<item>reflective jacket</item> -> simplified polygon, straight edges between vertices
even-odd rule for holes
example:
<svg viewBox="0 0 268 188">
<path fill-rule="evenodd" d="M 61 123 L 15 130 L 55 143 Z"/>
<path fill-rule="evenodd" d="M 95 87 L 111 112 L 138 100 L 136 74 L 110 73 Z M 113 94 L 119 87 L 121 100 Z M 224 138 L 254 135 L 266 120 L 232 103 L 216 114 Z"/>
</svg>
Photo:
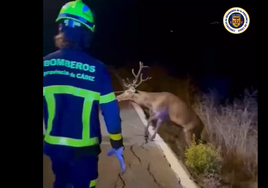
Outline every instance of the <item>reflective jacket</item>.
<svg viewBox="0 0 268 188">
<path fill-rule="evenodd" d="M 88 148 L 101 145 L 101 134 L 99 118 L 99 106 L 102 112 L 109 135 L 112 147 L 116 149 L 122 146 L 121 123 L 118 104 L 113 91 L 109 74 L 105 65 L 84 52 L 68 49 L 64 49 L 55 52 L 43 57 L 43 104 L 45 128 L 46 130 L 44 142 L 46 148 L 55 146 L 56 150 L 63 148 Z"/>
</svg>

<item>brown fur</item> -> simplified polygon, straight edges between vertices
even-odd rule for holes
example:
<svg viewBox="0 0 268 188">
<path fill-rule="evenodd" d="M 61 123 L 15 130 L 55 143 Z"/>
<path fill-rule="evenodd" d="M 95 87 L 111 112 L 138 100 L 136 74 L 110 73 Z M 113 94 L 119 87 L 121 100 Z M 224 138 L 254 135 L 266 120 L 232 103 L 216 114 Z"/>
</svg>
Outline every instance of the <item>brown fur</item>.
<svg viewBox="0 0 268 188">
<path fill-rule="evenodd" d="M 198 115 L 182 100 L 170 93 L 166 92 L 147 92 L 141 91 L 135 92 L 131 92 L 131 90 L 127 90 L 122 94 L 116 97 L 118 101 L 124 101 L 129 100 L 134 102 L 141 106 L 144 106 L 152 111 L 151 113 L 146 111 L 148 119 L 148 124 L 157 119 L 157 117 L 154 117 L 154 112 L 160 111 L 167 106 L 167 111 L 162 113 L 167 113 L 166 115 L 170 118 L 162 121 L 169 120 L 178 125 L 182 127 L 184 131 L 187 144 L 191 144 L 193 133 L 197 139 L 200 139 L 204 126 Z"/>
<path fill-rule="evenodd" d="M 142 105 L 139 107 L 141 107 L 144 113 L 146 120 L 149 121 L 149 120 L 152 115 L 152 113 L 150 109 L 149 108 Z M 151 123 L 151 127 L 152 125 L 154 130 L 155 129 L 157 121 L 156 120 L 152 120 Z"/>
</svg>

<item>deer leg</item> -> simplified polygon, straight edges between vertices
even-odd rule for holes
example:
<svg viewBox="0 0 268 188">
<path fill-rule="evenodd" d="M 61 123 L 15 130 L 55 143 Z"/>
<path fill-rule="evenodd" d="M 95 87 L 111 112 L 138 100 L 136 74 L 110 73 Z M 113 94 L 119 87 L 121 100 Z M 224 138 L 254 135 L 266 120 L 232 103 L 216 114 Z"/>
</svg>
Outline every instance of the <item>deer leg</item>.
<svg viewBox="0 0 268 188">
<path fill-rule="evenodd" d="M 155 130 L 156 128 L 157 119 L 155 119 L 151 121 L 152 130 Z"/>
<path fill-rule="evenodd" d="M 192 143 L 192 131 L 186 130 L 184 128 L 185 138 L 186 142 L 188 147 L 190 147 Z"/>
<path fill-rule="evenodd" d="M 158 119 L 156 125 L 153 135 L 151 136 L 149 140 L 152 141 L 154 140 L 160 126 L 162 122 L 162 120 L 160 119 Z"/>
<path fill-rule="evenodd" d="M 151 124 L 152 126 L 153 121 L 157 120 L 157 115 L 154 115 L 152 116 L 148 119 L 146 128 L 145 129 L 145 133 L 144 134 L 145 138 L 148 138 L 149 136 L 149 128 Z"/>
<path fill-rule="evenodd" d="M 147 138 L 149 137 L 149 127 L 151 123 L 152 122 L 148 122 L 145 128 L 144 137 Z"/>
<path fill-rule="evenodd" d="M 153 121 L 149 119 L 145 128 L 144 137 L 147 138 L 149 137 L 149 128 L 152 122 Z"/>
</svg>

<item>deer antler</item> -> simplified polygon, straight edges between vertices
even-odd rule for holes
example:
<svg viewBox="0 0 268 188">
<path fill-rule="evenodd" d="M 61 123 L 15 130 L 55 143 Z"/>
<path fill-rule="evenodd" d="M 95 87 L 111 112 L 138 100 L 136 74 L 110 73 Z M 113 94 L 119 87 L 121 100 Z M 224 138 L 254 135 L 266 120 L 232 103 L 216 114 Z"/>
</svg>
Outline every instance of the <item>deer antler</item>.
<svg viewBox="0 0 268 188">
<path fill-rule="evenodd" d="M 139 83 L 134 85 L 135 89 L 136 88 L 143 82 L 148 80 L 152 78 L 153 77 L 148 77 L 144 79 L 142 78 L 143 74 L 141 74 Z"/>
<path fill-rule="evenodd" d="M 151 79 L 151 77 L 148 77 L 144 79 L 142 78 L 143 74 L 141 72 L 143 68 L 149 68 L 149 66 L 144 66 L 142 62 L 140 60 L 139 65 L 139 69 L 137 74 L 135 74 L 134 69 L 132 69 L 132 73 L 134 77 L 134 81 L 133 79 L 132 84 L 129 79 L 130 78 L 127 78 L 127 82 L 123 79 L 122 79 L 124 86 L 128 88 L 132 87 L 136 88 L 137 87 L 143 82 L 147 80 Z M 140 80 L 138 83 L 138 79 L 140 78 Z"/>
<path fill-rule="evenodd" d="M 143 77 L 143 74 L 141 72 L 143 68 L 149 68 L 149 66 L 144 66 L 142 62 L 140 60 L 139 65 L 139 70 L 137 74 L 135 74 L 134 69 L 132 69 L 132 73 L 135 79 L 133 80 L 133 84 L 132 86 L 136 88 L 137 87 L 143 82 L 147 80 L 151 79 L 151 77 L 146 77 L 148 78 L 143 79 L 142 75 Z M 138 80 L 140 77 L 140 81 L 138 83 Z"/>
<path fill-rule="evenodd" d="M 126 82 L 123 78 L 122 80 L 125 87 L 129 88 L 133 86 L 133 83 L 130 82 L 129 78 L 126 78 L 127 81 Z"/>
<path fill-rule="evenodd" d="M 142 62 L 140 60 L 139 65 L 139 70 L 137 74 L 135 74 L 134 69 L 132 69 L 132 73 L 134 77 L 133 84 L 133 86 L 136 85 L 137 82 L 140 75 L 142 76 L 141 72 L 143 68 L 150 68 L 148 66 L 144 66 Z"/>
</svg>

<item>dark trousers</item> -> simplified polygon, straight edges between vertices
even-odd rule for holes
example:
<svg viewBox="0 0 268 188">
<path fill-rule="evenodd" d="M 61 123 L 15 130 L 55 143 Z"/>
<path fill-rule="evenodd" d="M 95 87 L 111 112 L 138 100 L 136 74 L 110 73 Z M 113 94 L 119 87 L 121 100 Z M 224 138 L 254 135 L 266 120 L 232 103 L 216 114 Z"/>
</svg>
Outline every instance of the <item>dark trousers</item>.
<svg viewBox="0 0 268 188">
<path fill-rule="evenodd" d="M 52 168 L 53 171 L 55 176 L 55 180 L 53 188 L 95 188 L 96 184 L 96 180 L 98 176 L 98 156 L 87 156 L 79 157 L 79 159 L 71 160 L 66 160 L 62 158 L 54 157 L 51 156 Z"/>
</svg>

